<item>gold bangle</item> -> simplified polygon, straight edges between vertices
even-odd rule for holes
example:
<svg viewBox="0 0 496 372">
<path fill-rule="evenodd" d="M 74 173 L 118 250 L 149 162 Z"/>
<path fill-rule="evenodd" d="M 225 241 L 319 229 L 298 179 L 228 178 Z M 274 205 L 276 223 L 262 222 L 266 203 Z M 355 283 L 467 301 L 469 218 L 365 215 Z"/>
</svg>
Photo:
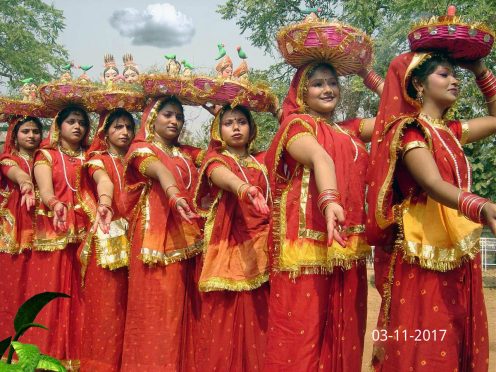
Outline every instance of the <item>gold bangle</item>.
<svg viewBox="0 0 496 372">
<path fill-rule="evenodd" d="M 238 186 L 237 191 L 236 189 L 236 193 L 238 197 L 239 200 L 241 197 L 241 188 L 245 186 L 250 187 L 250 184 L 245 182 Z"/>
</svg>

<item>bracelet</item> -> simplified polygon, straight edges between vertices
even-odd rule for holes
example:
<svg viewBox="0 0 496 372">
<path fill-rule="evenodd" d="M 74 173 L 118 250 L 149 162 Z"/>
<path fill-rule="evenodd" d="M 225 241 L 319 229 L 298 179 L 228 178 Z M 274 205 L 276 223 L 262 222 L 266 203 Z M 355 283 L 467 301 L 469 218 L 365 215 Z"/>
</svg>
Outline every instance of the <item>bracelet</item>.
<svg viewBox="0 0 496 372">
<path fill-rule="evenodd" d="M 113 215 L 114 215 L 114 211 L 112 207 L 109 205 L 101 203 L 99 203 L 99 206 L 102 206 L 108 209 L 112 214 Z"/>
<path fill-rule="evenodd" d="M 458 198 L 458 210 L 468 219 L 474 222 L 479 223 L 483 223 L 482 212 L 483 207 L 489 202 L 489 200 L 472 193 L 464 191 L 460 191 Z"/>
<path fill-rule="evenodd" d="M 53 210 L 56 204 L 58 204 L 60 201 L 54 196 L 53 196 L 47 201 L 47 205 L 50 210 Z"/>
<path fill-rule="evenodd" d="M 489 99 L 496 95 L 496 78 L 492 72 L 488 69 L 486 69 L 484 73 L 483 73 L 478 77 L 476 78 L 476 82 L 479 88 L 483 94 L 486 98 L 487 99 Z"/>
<path fill-rule="evenodd" d="M 247 186 L 248 189 L 251 185 L 250 184 L 245 182 L 245 183 L 240 184 L 237 189 L 236 192 L 238 199 L 242 200 L 243 199 L 242 194 L 244 190 L 242 191 L 241 189 L 246 186 Z"/>
<path fill-rule="evenodd" d="M 244 201 L 245 202 L 250 202 L 249 198 L 248 197 L 248 191 L 251 187 L 255 187 L 263 196 L 263 191 L 260 186 L 250 185 L 244 189 L 241 194 L 240 200 Z"/>
<path fill-rule="evenodd" d="M 26 180 L 24 181 L 23 181 L 19 183 L 19 187 L 22 188 L 23 185 L 27 184 L 31 185 L 32 188 L 34 188 L 34 185 L 32 181 L 30 180 Z"/>
<path fill-rule="evenodd" d="M 178 210 L 177 209 L 177 205 L 178 201 L 182 199 L 186 201 L 187 201 L 187 197 L 184 194 L 180 193 L 176 193 L 176 194 L 170 197 L 169 200 L 169 208 Z"/>
<path fill-rule="evenodd" d="M 321 213 L 321 214 L 325 216 L 325 210 L 328 205 L 332 203 L 335 203 L 343 207 L 340 194 L 336 189 L 327 189 L 322 191 L 319 195 L 317 202 L 318 207 Z"/>
<path fill-rule="evenodd" d="M 370 70 L 367 74 L 365 78 L 363 78 L 364 85 L 369 89 L 375 92 L 382 83 L 384 83 L 384 79 L 373 70 Z"/>
<path fill-rule="evenodd" d="M 170 188 L 176 188 L 180 191 L 179 187 L 175 184 L 172 184 L 170 185 L 165 188 L 165 193 L 167 197 L 167 193 Z"/>
<path fill-rule="evenodd" d="M 113 199 L 112 196 L 102 193 L 104 194 L 99 195 L 98 198 L 99 203 L 101 203 L 101 201 L 100 201 L 103 196 L 107 197 L 112 203 Z"/>
</svg>

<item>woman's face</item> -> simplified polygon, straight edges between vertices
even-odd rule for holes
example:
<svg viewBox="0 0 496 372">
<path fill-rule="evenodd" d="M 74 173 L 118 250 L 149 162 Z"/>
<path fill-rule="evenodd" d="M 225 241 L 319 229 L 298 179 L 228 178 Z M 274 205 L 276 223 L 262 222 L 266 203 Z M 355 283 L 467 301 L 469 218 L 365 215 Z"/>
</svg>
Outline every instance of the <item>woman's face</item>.
<svg viewBox="0 0 496 372">
<path fill-rule="evenodd" d="M 314 115 L 327 117 L 332 114 L 336 107 L 340 97 L 340 90 L 338 80 L 331 70 L 325 67 L 318 67 L 309 78 L 307 82 L 307 91 L 305 95 L 304 100 L 309 110 L 309 113 Z"/>
<path fill-rule="evenodd" d="M 237 110 L 229 110 L 224 113 L 221 120 L 221 137 L 226 144 L 230 147 L 235 148 L 241 148 L 245 147 L 248 143 L 250 139 L 250 127 L 248 119 L 241 111 Z"/>
<path fill-rule="evenodd" d="M 107 133 L 108 140 L 113 147 L 120 149 L 127 149 L 134 137 L 133 124 L 129 118 L 124 116 L 116 119 L 113 122 L 108 128 Z"/>
<path fill-rule="evenodd" d="M 176 104 L 171 103 L 167 103 L 158 113 L 154 124 L 155 132 L 158 135 L 164 140 L 168 142 L 175 142 L 179 136 L 181 132 L 182 128 L 184 124 L 184 115 L 182 109 Z"/>
<path fill-rule="evenodd" d="M 128 83 L 133 83 L 138 81 L 139 74 L 137 72 L 130 68 L 129 67 L 126 71 L 125 69 L 124 75 L 125 81 Z"/>
<path fill-rule="evenodd" d="M 439 65 L 427 78 L 427 80 L 421 85 L 420 90 L 422 91 L 424 103 L 431 101 L 443 108 L 448 108 L 452 106 L 458 98 L 459 92 L 459 83 L 455 75 L 453 67 L 448 65 Z"/>
<path fill-rule="evenodd" d="M 29 121 L 22 124 L 19 128 L 16 139 L 19 149 L 20 150 L 32 151 L 38 148 L 41 142 L 42 134 L 40 130 L 34 121 Z"/>
<path fill-rule="evenodd" d="M 80 113 L 76 112 L 72 112 L 62 123 L 60 130 L 60 137 L 69 143 L 75 145 L 80 145 L 83 139 L 87 129 L 87 123 L 85 123 L 85 119 Z"/>
<path fill-rule="evenodd" d="M 110 68 L 106 70 L 104 74 L 104 78 L 106 82 L 111 81 L 115 81 L 113 80 L 117 77 L 118 73 L 115 69 L 111 68 Z"/>
</svg>

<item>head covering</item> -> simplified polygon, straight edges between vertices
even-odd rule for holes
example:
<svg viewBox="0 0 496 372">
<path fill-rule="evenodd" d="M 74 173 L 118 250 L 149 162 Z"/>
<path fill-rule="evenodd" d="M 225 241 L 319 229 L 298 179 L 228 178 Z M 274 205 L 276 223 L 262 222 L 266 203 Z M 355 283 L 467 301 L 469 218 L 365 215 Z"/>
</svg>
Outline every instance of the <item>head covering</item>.
<svg viewBox="0 0 496 372">
<path fill-rule="evenodd" d="M 105 54 L 104 57 L 104 75 L 106 71 L 110 69 L 114 69 L 118 74 L 119 72 L 115 62 L 114 56 L 111 54 Z"/>
<path fill-rule="evenodd" d="M 394 223 L 393 198 L 393 192 L 390 186 L 394 174 L 390 174 L 390 158 L 389 154 L 391 142 L 399 124 L 416 117 L 421 107 L 419 103 L 408 95 L 407 88 L 413 70 L 427 60 L 432 55 L 428 53 L 418 53 L 408 52 L 400 55 L 393 59 L 389 67 L 385 80 L 384 89 L 381 98 L 375 124 L 370 155 L 371 161 L 367 175 L 369 188 L 367 197 L 368 203 L 367 233 L 370 244 L 379 244 L 392 236 L 390 229 Z"/>
<path fill-rule="evenodd" d="M 133 57 L 130 53 L 127 53 L 123 55 L 123 64 L 124 62 L 123 74 L 124 74 L 126 70 L 130 69 L 134 71 L 138 74 L 139 74 L 139 72 L 137 64 L 134 62 Z"/>
<path fill-rule="evenodd" d="M 2 155 L 10 155 L 13 151 L 17 149 L 15 145 L 15 139 L 13 135 L 13 133 L 14 129 L 17 124 L 18 123 L 25 118 L 25 116 L 17 115 L 12 115 L 8 120 L 8 126 L 4 145 L 2 153 Z"/>
<path fill-rule="evenodd" d="M 230 111 L 235 111 L 236 107 L 232 108 L 229 106 L 225 106 L 219 110 L 215 116 L 211 126 L 210 135 L 210 142 L 208 147 L 208 151 L 221 151 L 225 149 L 227 145 L 221 136 L 221 118 L 225 112 Z M 257 135 L 257 126 L 252 116 L 247 118 L 250 123 L 250 136 L 249 140 L 247 144 L 250 150 L 251 146 Z"/>
</svg>

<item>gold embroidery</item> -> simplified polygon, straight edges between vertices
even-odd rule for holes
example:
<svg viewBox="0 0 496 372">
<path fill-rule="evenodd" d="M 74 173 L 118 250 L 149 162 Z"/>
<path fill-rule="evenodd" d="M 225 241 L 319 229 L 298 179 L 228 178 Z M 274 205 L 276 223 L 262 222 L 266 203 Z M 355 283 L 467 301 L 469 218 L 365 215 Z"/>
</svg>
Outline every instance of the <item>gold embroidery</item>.
<svg viewBox="0 0 496 372">
<path fill-rule="evenodd" d="M 294 135 L 287 141 L 286 148 L 288 148 L 297 140 L 305 136 L 309 136 L 308 135 L 313 137 L 313 134 L 308 132 L 301 132 L 303 133 L 298 133 L 295 135 Z"/>
<path fill-rule="evenodd" d="M 202 252 L 202 247 L 203 243 L 200 239 L 190 246 L 183 249 L 179 249 L 171 251 L 165 252 L 161 252 L 148 248 L 142 246 L 141 251 L 139 258 L 146 264 L 152 265 L 156 264 L 165 266 L 170 264 L 194 257 Z"/>
<path fill-rule="evenodd" d="M 426 143 L 422 141 L 416 140 L 417 141 L 412 141 L 408 143 L 401 149 L 400 150 L 402 154 L 402 157 L 404 157 L 408 151 L 409 151 L 416 148 L 425 148 L 427 149 L 428 147 Z"/>
<path fill-rule="evenodd" d="M 0 161 L 0 166 L 19 166 L 17 162 L 11 159 L 4 159 Z"/>
<path fill-rule="evenodd" d="M 156 161 L 160 162 L 159 158 L 155 156 L 148 156 L 140 163 L 139 168 L 139 172 L 144 176 L 146 176 L 146 171 L 148 167 L 151 163 L 158 162 Z"/>
<path fill-rule="evenodd" d="M 105 170 L 105 166 L 102 160 L 98 159 L 90 159 L 84 164 L 87 166 L 93 167 L 98 169 L 102 169 Z"/>
<path fill-rule="evenodd" d="M 362 133 L 364 129 L 364 127 L 366 123 L 366 119 L 361 119 L 360 124 L 359 122 L 359 127 L 357 136 L 358 136 L 359 138 Z"/>
<path fill-rule="evenodd" d="M 270 279 L 268 273 L 263 273 L 258 276 L 254 278 L 249 279 L 235 280 L 217 277 L 212 277 L 207 280 L 199 282 L 199 290 L 202 292 L 218 291 L 222 290 L 237 291 L 249 291 L 260 287 Z"/>
<path fill-rule="evenodd" d="M 311 174 L 311 169 L 303 165 L 302 179 L 301 181 L 300 196 L 299 219 L 299 223 L 298 238 L 308 238 L 319 241 L 325 241 L 325 234 L 321 232 L 309 229 L 308 230 L 306 226 L 307 216 L 306 212 L 307 210 L 307 203 L 309 195 L 309 186 Z"/>
<path fill-rule="evenodd" d="M 467 121 L 462 121 L 461 124 L 462 131 L 460 141 L 461 144 L 463 145 L 467 144 L 468 138 L 469 138 L 470 130 L 469 125 Z"/>
</svg>

